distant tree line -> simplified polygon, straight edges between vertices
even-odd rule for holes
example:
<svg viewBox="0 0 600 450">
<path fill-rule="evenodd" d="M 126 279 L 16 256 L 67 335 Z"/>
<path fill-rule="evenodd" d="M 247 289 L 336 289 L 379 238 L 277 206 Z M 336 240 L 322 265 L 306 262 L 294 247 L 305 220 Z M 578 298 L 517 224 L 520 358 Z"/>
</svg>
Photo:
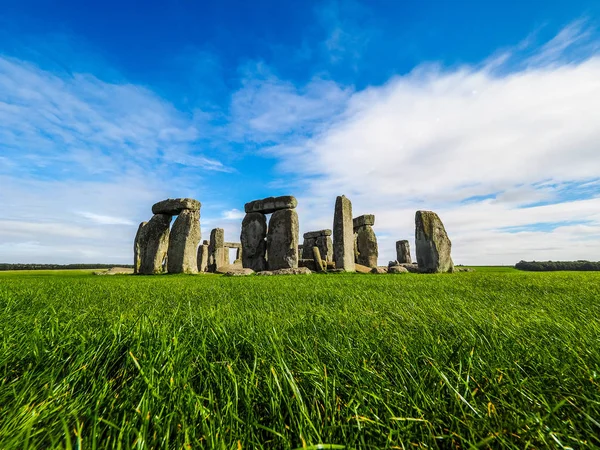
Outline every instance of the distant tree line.
<svg viewBox="0 0 600 450">
<path fill-rule="evenodd" d="M 524 271 L 600 271 L 600 262 L 595 262 L 583 260 L 575 261 L 524 261 L 522 260 L 515 265 L 515 268 Z"/>
<path fill-rule="evenodd" d="M 0 263 L 0 271 L 17 270 L 50 270 L 73 269 L 100 269 L 116 267 L 123 267 L 132 268 L 134 265 L 112 264 L 68 264 L 64 265 L 56 264 L 20 264 Z"/>
</svg>

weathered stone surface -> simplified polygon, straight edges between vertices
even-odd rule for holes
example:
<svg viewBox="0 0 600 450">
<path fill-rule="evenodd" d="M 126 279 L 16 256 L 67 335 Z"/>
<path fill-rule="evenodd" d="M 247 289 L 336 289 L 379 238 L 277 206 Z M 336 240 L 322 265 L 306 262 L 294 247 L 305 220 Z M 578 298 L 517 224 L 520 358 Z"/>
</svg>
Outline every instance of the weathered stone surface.
<svg viewBox="0 0 600 450">
<path fill-rule="evenodd" d="M 400 263 L 412 263 L 410 252 L 410 246 L 408 240 L 401 240 L 396 242 L 397 261 Z"/>
<path fill-rule="evenodd" d="M 375 216 L 372 214 L 365 214 L 367 215 L 362 215 L 357 217 L 353 219 L 353 228 L 356 229 L 360 227 L 367 226 L 373 226 L 375 222 Z"/>
<path fill-rule="evenodd" d="M 267 266 L 265 255 L 266 255 L 266 244 L 267 224 L 265 215 L 261 213 L 247 213 L 243 220 L 240 238 L 242 249 L 241 259 L 244 268 L 249 268 L 257 272 L 266 270 Z"/>
<path fill-rule="evenodd" d="M 178 198 L 176 199 L 167 199 L 156 203 L 152 206 L 152 210 L 153 214 L 157 214 L 178 215 L 184 210 L 199 211 L 202 204 L 197 200 L 189 198 Z"/>
<path fill-rule="evenodd" d="M 228 242 L 224 242 L 224 247 L 228 248 L 232 248 L 239 249 L 242 247 L 241 244 L 241 243 Z"/>
<path fill-rule="evenodd" d="M 141 261 L 140 262 L 139 273 L 144 274 L 163 273 L 163 262 L 167 254 L 169 238 L 169 228 L 172 216 L 164 214 L 155 214 L 142 229 L 139 240 L 140 246 Z"/>
<path fill-rule="evenodd" d="M 388 268 L 388 273 L 392 274 L 393 273 L 397 274 L 400 273 L 408 273 L 408 271 L 405 267 L 401 266 L 392 266 Z"/>
<path fill-rule="evenodd" d="M 216 272 L 220 267 L 228 265 L 229 260 L 228 257 L 228 250 L 224 246 L 224 230 L 220 228 L 216 228 L 211 231 L 209 247 L 208 268 L 208 272 Z"/>
<path fill-rule="evenodd" d="M 209 245 L 203 244 L 198 247 L 197 258 L 197 264 L 198 272 L 202 273 L 208 271 L 209 248 Z M 203 242 L 208 242 L 207 240 Z"/>
<path fill-rule="evenodd" d="M 141 262 L 141 254 L 142 252 L 140 240 L 142 233 L 142 229 L 148 222 L 141 222 L 136 233 L 134 241 L 134 274 L 139 273 Z"/>
<path fill-rule="evenodd" d="M 317 271 L 317 268 L 313 259 L 299 259 L 298 263 L 298 267 L 305 267 L 315 272 Z"/>
<path fill-rule="evenodd" d="M 453 272 L 453 262 L 451 258 L 451 242 L 441 221 L 436 213 L 429 211 L 417 211 L 415 217 L 415 235 L 417 262 L 421 272 L 432 273 L 449 272 Z"/>
<path fill-rule="evenodd" d="M 202 243 L 204 245 L 209 245 L 209 240 L 203 240 Z"/>
<path fill-rule="evenodd" d="M 377 266 L 379 267 L 372 268 L 371 271 L 372 274 L 384 274 L 388 273 L 388 269 L 387 267 Z"/>
<path fill-rule="evenodd" d="M 415 263 L 399 263 L 401 264 L 397 264 L 397 265 L 405 268 L 411 273 L 421 273 L 421 272 L 417 264 Z"/>
<path fill-rule="evenodd" d="M 336 268 L 352 272 L 355 270 L 354 245 L 354 238 L 352 216 L 352 206 L 350 200 L 343 195 L 337 197 L 335 207 L 333 229 L 333 240 L 334 260 L 336 264 Z"/>
<path fill-rule="evenodd" d="M 197 260 L 197 251 L 201 236 L 200 233 L 200 211 L 183 210 L 174 222 L 170 233 L 168 250 L 167 271 L 170 273 L 198 273 Z"/>
<path fill-rule="evenodd" d="M 371 272 L 371 268 L 370 267 L 359 264 L 355 264 L 355 268 L 356 272 L 361 273 L 369 273 Z"/>
<path fill-rule="evenodd" d="M 315 239 L 321 236 L 331 236 L 332 234 L 332 230 L 328 229 L 323 229 L 325 230 L 321 230 L 304 233 L 303 238 L 306 239 Z"/>
<path fill-rule="evenodd" d="M 236 269 L 233 269 L 228 271 L 223 275 L 226 276 L 247 276 L 251 275 L 255 273 L 252 269 L 246 268 L 240 268 Z"/>
<path fill-rule="evenodd" d="M 397 261 L 395 260 L 393 261 L 389 261 L 388 263 L 388 267 L 395 266 L 401 264 Z"/>
<path fill-rule="evenodd" d="M 304 234 L 304 241 L 301 254 L 303 259 L 311 259 L 313 256 L 312 247 L 317 246 L 319 249 L 322 259 L 326 261 L 333 261 L 333 243 L 331 237 L 331 230 L 324 230 L 309 232 Z"/>
<path fill-rule="evenodd" d="M 260 276 L 283 275 L 307 275 L 312 273 L 312 271 L 305 267 L 297 267 L 299 268 L 294 268 L 280 269 L 272 271 L 263 271 L 256 274 Z"/>
<path fill-rule="evenodd" d="M 297 199 L 292 196 L 282 196 L 278 197 L 270 197 L 259 200 L 255 200 L 245 204 L 245 213 L 251 213 L 256 212 L 265 214 L 269 214 L 279 210 L 290 209 L 296 208 L 297 204 Z"/>
<path fill-rule="evenodd" d="M 298 255 L 299 225 L 298 216 L 296 211 L 292 209 L 277 210 L 272 215 L 269 222 L 267 237 L 267 262 L 269 270 L 274 270 L 292 268 L 298 268 Z"/>
<path fill-rule="evenodd" d="M 326 264 L 327 263 L 322 260 L 320 252 L 319 247 L 315 246 L 313 248 L 313 257 L 315 268 L 317 272 L 322 272 L 326 271 Z"/>
<path fill-rule="evenodd" d="M 378 252 L 378 248 L 377 239 L 374 231 L 371 226 L 361 226 L 356 233 L 356 239 L 357 261 L 360 264 L 372 268 L 377 266 Z"/>
</svg>

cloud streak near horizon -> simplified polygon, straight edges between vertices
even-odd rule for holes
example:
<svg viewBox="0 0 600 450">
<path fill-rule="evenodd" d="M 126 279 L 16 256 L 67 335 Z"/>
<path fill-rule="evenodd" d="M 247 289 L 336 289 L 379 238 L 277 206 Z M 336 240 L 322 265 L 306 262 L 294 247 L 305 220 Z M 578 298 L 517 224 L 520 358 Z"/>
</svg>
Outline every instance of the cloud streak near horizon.
<svg viewBox="0 0 600 450">
<path fill-rule="evenodd" d="M 494 54 L 480 64 L 449 68 L 426 61 L 405 75 L 394 75 L 384 84 L 359 90 L 317 73 L 306 85 L 277 77 L 276 70 L 259 61 L 240 70 L 240 84 L 219 112 L 221 119 L 217 125 L 202 110 L 182 111 L 144 85 L 103 81 L 92 74 L 51 72 L 30 62 L 0 55 L 0 199 L 12 214 L 0 221 L 0 262 L 129 262 L 132 240 L 139 221 L 146 219 L 151 204 L 165 196 L 193 196 L 203 201 L 203 224 L 226 229 L 227 240 L 238 241 L 243 203 L 252 199 L 244 186 L 238 185 L 230 200 L 210 201 L 226 184 L 235 189 L 238 178 L 262 165 L 247 166 L 247 157 L 275 161 L 275 169 L 265 175 L 265 186 L 248 192 L 297 195 L 302 232 L 331 227 L 335 197 L 344 193 L 353 201 L 354 214 L 375 213 L 380 246 L 380 265 L 395 257 L 394 240 L 413 239 L 415 209 L 432 209 L 439 213 L 451 237 L 456 264 L 513 264 L 520 259 L 597 259 L 600 252 L 600 135 L 596 117 L 600 98 L 600 60 L 596 38 L 581 20 L 559 31 L 553 39 L 535 47 L 523 45 Z M 225 143 L 238 146 L 226 153 L 218 150 Z M 336 40 L 336 52 L 345 46 Z"/>
</svg>

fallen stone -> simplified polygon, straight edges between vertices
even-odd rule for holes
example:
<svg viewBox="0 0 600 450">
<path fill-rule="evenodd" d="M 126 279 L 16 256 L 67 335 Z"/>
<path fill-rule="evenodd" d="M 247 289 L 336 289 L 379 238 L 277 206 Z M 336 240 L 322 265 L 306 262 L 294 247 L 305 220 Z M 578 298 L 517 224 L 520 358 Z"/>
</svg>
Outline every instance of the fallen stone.
<svg viewBox="0 0 600 450">
<path fill-rule="evenodd" d="M 313 259 L 315 268 L 317 272 L 322 272 L 326 271 L 326 263 L 322 260 L 320 252 L 319 247 L 315 246 L 313 248 Z"/>
<path fill-rule="evenodd" d="M 93 272 L 94 275 L 129 275 L 134 273 L 134 269 L 132 268 L 120 267 L 113 267 L 106 270 L 101 271 Z"/>
<path fill-rule="evenodd" d="M 266 270 L 255 273 L 258 276 L 271 276 L 275 274 L 271 271 Z"/>
<path fill-rule="evenodd" d="M 215 272 L 216 273 L 221 274 L 225 274 L 228 272 L 233 271 L 237 271 L 244 268 L 243 267 L 242 265 L 238 263 L 233 263 L 235 264 L 229 264 L 223 265 L 217 268 Z"/>
<path fill-rule="evenodd" d="M 242 263 L 244 268 L 249 268 L 257 272 L 266 270 L 267 266 L 265 255 L 266 255 L 266 241 L 267 227 L 266 216 L 261 213 L 249 213 L 243 218 L 240 239 L 242 247 Z"/>
<path fill-rule="evenodd" d="M 432 273 L 452 272 L 454 266 L 451 257 L 451 242 L 441 221 L 436 213 L 429 211 L 417 211 L 415 217 L 415 235 L 417 262 L 421 272 Z"/>
<path fill-rule="evenodd" d="M 367 215 L 362 215 L 357 217 L 353 219 L 353 228 L 355 229 L 366 226 L 373 226 L 375 222 L 375 216 L 372 214 L 365 214 Z"/>
<path fill-rule="evenodd" d="M 471 268 L 465 267 L 456 267 L 455 265 L 454 270 L 456 272 L 474 272 L 475 270 Z"/>
<path fill-rule="evenodd" d="M 252 269 L 246 268 L 241 268 L 239 269 L 231 270 L 226 272 L 223 276 L 247 276 L 252 275 L 255 273 Z"/>
<path fill-rule="evenodd" d="M 361 273 L 370 273 L 372 269 L 370 267 L 359 264 L 355 264 L 355 268 L 356 272 Z"/>
<path fill-rule="evenodd" d="M 337 197 L 335 206 L 333 232 L 333 240 L 334 260 L 336 264 L 336 268 L 352 272 L 355 270 L 354 246 L 354 238 L 352 216 L 352 205 L 349 199 L 342 195 Z"/>
<path fill-rule="evenodd" d="M 171 215 L 159 214 L 155 214 L 142 229 L 139 241 L 141 258 L 139 272 L 141 274 L 154 274 L 163 273 L 163 263 L 167 254 L 169 239 L 169 229 L 172 217 Z"/>
<path fill-rule="evenodd" d="M 136 233 L 134 241 L 134 274 L 138 274 L 141 263 L 141 253 L 142 253 L 140 241 L 141 236 L 143 227 L 148 223 L 146 222 L 141 222 Z"/>
<path fill-rule="evenodd" d="M 408 271 L 405 267 L 401 266 L 392 266 L 388 268 L 388 273 L 392 274 L 392 273 L 396 274 L 401 273 L 408 273 Z"/>
<path fill-rule="evenodd" d="M 357 261 L 360 264 L 372 268 L 377 266 L 378 254 L 378 245 L 375 233 L 371 226 L 361 226 L 356 233 L 356 239 Z"/>
<path fill-rule="evenodd" d="M 255 200 L 245 204 L 245 212 L 250 213 L 259 212 L 257 213 L 270 214 L 278 210 L 291 209 L 296 208 L 297 204 L 296 198 L 292 196 L 282 196 L 278 197 L 270 197 L 259 200 Z"/>
<path fill-rule="evenodd" d="M 394 260 L 395 261 L 389 261 L 388 263 L 388 267 L 395 266 L 399 265 L 400 263 L 398 261 Z"/>
<path fill-rule="evenodd" d="M 312 271 L 305 267 L 299 267 L 295 268 L 292 268 L 278 269 L 270 272 L 274 275 L 307 275 L 312 273 Z"/>
<path fill-rule="evenodd" d="M 387 267 L 377 266 L 379 267 L 372 268 L 370 273 L 375 274 L 384 274 L 388 273 L 388 269 Z"/>
<path fill-rule="evenodd" d="M 176 199 L 167 199 L 156 203 L 152 206 L 152 210 L 153 214 L 157 214 L 178 215 L 184 210 L 199 211 L 202 204 L 197 200 L 189 198 L 178 198 Z"/>
<path fill-rule="evenodd" d="M 197 256 L 197 251 L 201 236 L 200 233 L 200 211 L 186 210 L 182 210 L 173 224 L 170 234 L 168 250 L 167 269 L 168 273 L 198 273 Z"/>
<path fill-rule="evenodd" d="M 297 212 L 292 209 L 276 210 L 271 217 L 269 223 L 267 235 L 267 255 L 268 259 L 267 263 L 269 270 L 285 269 L 298 267 L 298 247 L 299 225 Z"/>
<path fill-rule="evenodd" d="M 400 263 L 396 265 L 399 266 L 406 268 L 410 273 L 421 273 L 421 271 L 416 263 Z"/>
<path fill-rule="evenodd" d="M 412 263 L 410 252 L 410 246 L 408 240 L 401 240 L 396 242 L 397 261 L 400 263 Z"/>
</svg>

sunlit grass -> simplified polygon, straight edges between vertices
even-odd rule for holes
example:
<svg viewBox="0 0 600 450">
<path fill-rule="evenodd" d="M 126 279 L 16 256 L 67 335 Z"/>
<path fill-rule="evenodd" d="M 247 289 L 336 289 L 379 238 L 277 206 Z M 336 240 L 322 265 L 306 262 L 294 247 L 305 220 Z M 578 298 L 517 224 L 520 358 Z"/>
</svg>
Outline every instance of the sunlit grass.
<svg viewBox="0 0 600 450">
<path fill-rule="evenodd" d="M 88 273 L 0 273 L 0 448 L 78 447 L 85 448 L 294 448 L 325 443 L 357 448 L 447 447 L 600 447 L 600 286 L 599 273 L 527 273 L 487 270 L 449 275 L 324 275 L 232 278 L 217 276 L 93 276 Z"/>
</svg>

